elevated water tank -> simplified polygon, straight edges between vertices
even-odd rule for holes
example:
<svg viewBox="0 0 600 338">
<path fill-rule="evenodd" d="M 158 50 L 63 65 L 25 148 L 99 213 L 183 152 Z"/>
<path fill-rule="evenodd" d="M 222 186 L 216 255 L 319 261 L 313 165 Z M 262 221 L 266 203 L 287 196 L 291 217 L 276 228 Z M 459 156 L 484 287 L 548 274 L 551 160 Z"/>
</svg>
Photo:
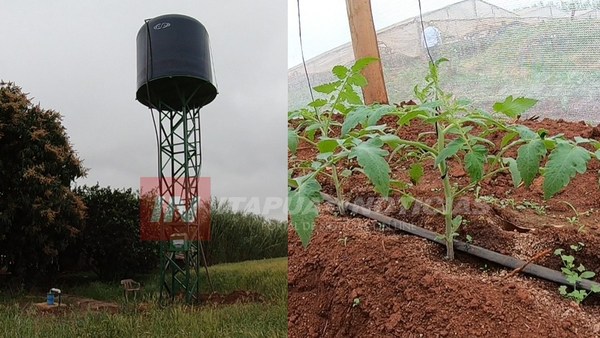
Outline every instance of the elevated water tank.
<svg viewBox="0 0 600 338">
<path fill-rule="evenodd" d="M 163 104 L 160 109 L 167 109 L 180 110 L 184 107 L 201 107 L 213 101 L 218 94 L 213 79 L 209 40 L 208 34 L 204 26 L 195 19 L 184 15 L 171 14 L 160 16 L 149 20 L 142 26 L 137 35 L 137 86 L 136 99 L 141 103 L 149 107 L 159 108 L 159 101 Z"/>
</svg>

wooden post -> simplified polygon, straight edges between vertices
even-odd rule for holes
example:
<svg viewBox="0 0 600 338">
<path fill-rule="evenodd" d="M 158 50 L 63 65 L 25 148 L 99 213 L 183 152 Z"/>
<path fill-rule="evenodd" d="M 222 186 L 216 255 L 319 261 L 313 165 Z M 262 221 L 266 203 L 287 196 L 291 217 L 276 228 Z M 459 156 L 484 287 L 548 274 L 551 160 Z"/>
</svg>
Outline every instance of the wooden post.
<svg viewBox="0 0 600 338">
<path fill-rule="evenodd" d="M 373 21 L 371 6 L 370 0 L 346 0 L 347 10 L 352 40 L 354 55 L 356 60 L 366 57 L 375 57 L 380 59 L 380 55 L 378 45 L 376 33 Z M 381 61 L 377 61 L 366 67 L 363 73 L 368 82 L 367 86 L 363 88 L 363 93 L 365 104 L 379 103 L 384 104 L 389 104 L 384 78 Z"/>
</svg>

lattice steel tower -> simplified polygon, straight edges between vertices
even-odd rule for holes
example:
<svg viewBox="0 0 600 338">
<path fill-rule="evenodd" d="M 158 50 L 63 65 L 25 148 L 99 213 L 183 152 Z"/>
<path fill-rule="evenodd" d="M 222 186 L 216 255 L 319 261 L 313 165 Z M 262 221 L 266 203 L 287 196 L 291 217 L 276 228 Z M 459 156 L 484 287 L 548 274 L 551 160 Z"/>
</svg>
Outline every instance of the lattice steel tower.
<svg viewBox="0 0 600 338">
<path fill-rule="evenodd" d="M 161 278 L 160 299 L 162 303 L 169 299 L 173 301 L 177 294 L 183 294 L 188 303 L 198 300 L 200 264 L 207 266 L 201 241 L 207 237 L 203 223 L 205 217 L 203 203 L 211 203 L 201 199 L 199 181 L 202 157 L 201 148 L 200 108 L 213 101 L 218 93 L 214 83 L 208 32 L 201 23 L 190 17 L 172 14 L 160 16 L 146 21 L 137 34 L 137 86 L 136 99 L 151 110 L 158 148 L 158 188 L 159 214 L 155 214 L 160 243 Z"/>
</svg>

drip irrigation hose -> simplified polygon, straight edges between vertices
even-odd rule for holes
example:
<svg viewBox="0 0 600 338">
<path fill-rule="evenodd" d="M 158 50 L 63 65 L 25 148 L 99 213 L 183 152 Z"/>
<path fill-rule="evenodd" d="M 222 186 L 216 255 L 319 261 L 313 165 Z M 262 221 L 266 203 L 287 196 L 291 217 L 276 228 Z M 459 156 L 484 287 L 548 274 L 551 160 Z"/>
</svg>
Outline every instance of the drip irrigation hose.
<svg viewBox="0 0 600 338">
<path fill-rule="evenodd" d="M 454 249 L 512 269 L 520 268 L 526 265 L 522 270 L 524 273 L 563 285 L 573 285 L 565 279 L 561 272 L 544 267 L 533 263 L 527 265 L 527 262 L 474 245 L 460 241 L 454 239 Z M 343 202 L 343 207 L 347 210 L 359 215 L 375 220 L 398 230 L 430 240 L 439 244 L 445 245 L 445 240 L 439 238 L 439 234 L 412 224 L 395 219 L 374 211 L 349 202 Z M 600 283 L 587 280 L 583 280 L 577 284 L 578 288 L 591 291 L 592 286 L 600 287 Z M 321 195 L 325 201 L 334 205 L 338 205 L 337 199 L 327 194 L 321 193 Z"/>
</svg>

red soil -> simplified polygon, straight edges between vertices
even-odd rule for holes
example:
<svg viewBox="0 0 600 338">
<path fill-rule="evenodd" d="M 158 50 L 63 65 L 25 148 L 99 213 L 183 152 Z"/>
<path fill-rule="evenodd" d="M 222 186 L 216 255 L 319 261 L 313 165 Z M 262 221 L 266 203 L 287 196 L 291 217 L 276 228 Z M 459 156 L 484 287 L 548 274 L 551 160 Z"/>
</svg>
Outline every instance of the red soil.
<svg viewBox="0 0 600 338">
<path fill-rule="evenodd" d="M 572 337 L 579 336 L 600 337 L 600 296 L 590 297 L 580 306 L 560 296 L 557 291 L 558 285 L 519 274 L 505 279 L 509 271 L 469 256 L 458 254 L 454 262 L 444 260 L 445 248 L 416 237 L 382 229 L 375 221 L 357 217 L 341 217 L 330 205 L 322 205 L 312 241 L 305 250 L 293 229 L 289 230 L 289 268 L 288 277 L 290 337 L 346 337 L 350 336 L 397 337 L 477 336 L 486 337 Z M 592 161 L 587 173 L 576 177 L 566 189 L 547 202 L 543 198 L 540 180 L 536 180 L 531 188 L 514 188 L 507 174 L 481 184 L 480 196 L 492 196 L 497 203 L 475 201 L 473 193 L 462 200 L 468 224 L 461 229 L 459 239 L 472 236 L 474 244 L 525 260 L 547 249 L 566 248 L 578 242 L 585 242 L 585 249 L 575 254 L 577 262 L 600 275 L 600 194 L 599 177 L 600 163 Z M 439 232 L 443 230 L 443 218 L 418 210 L 405 210 L 398 204 L 375 203 L 375 209 L 387 215 Z M 526 123 L 533 129 L 545 128 L 551 134 L 564 133 L 567 138 L 577 136 L 600 139 L 600 127 L 591 127 L 584 124 L 546 120 Z M 355 173 L 345 186 L 345 197 L 349 202 L 365 201 L 376 196 L 365 177 Z M 440 186 L 432 166 L 427 169 L 423 182 L 410 190 L 415 196 L 435 202 L 440 200 Z M 401 137 L 410 137 L 426 130 L 426 126 L 415 123 L 400 129 Z M 536 263 L 559 270 L 562 262 L 550 254 Z M 392 164 L 393 178 L 405 178 L 409 163 Z M 302 143 L 297 158 L 290 157 L 290 161 L 310 158 L 315 154 Z M 469 178 L 455 165 L 450 173 L 463 184 Z M 572 224 L 566 219 L 575 213 L 564 201 L 569 202 L 580 214 L 577 225 Z M 332 183 L 322 179 L 323 191 L 334 194 Z M 389 119 L 382 121 L 393 127 L 395 121 Z"/>
</svg>

